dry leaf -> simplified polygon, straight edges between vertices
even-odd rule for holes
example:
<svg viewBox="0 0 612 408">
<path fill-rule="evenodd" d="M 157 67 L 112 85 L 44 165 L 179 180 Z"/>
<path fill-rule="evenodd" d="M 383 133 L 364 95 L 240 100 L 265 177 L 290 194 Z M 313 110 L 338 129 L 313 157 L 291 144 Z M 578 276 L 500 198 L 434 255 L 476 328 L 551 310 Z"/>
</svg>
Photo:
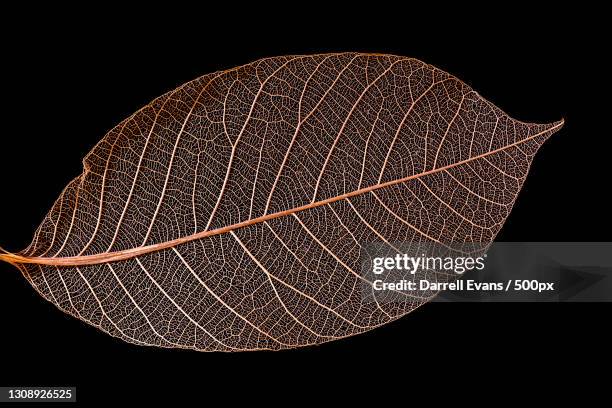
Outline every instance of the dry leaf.
<svg viewBox="0 0 612 408">
<path fill-rule="evenodd" d="M 84 159 L 84 172 L 66 187 L 38 229 L 30 246 L 19 254 L 0 254 L 1 258 L 17 266 L 36 290 L 60 309 L 112 335 L 135 344 L 223 351 L 281 349 L 315 344 L 360 333 L 398 318 L 429 300 L 436 293 L 399 302 L 363 296 L 360 263 L 368 243 L 413 242 L 491 242 L 505 221 L 527 174 L 531 160 L 542 143 L 563 124 L 559 122 L 547 125 L 527 124 L 512 119 L 453 76 L 415 59 L 384 55 L 344 53 L 338 54 L 268 58 L 234 69 L 206 75 L 160 97 L 112 129 Z"/>
</svg>

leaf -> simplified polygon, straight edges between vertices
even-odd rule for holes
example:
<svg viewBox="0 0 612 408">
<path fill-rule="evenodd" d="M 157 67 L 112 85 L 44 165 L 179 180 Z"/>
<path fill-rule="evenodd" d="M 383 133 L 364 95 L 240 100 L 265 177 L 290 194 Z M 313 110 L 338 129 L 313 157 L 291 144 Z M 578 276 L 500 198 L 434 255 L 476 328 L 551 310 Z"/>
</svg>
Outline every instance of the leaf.
<svg viewBox="0 0 612 408">
<path fill-rule="evenodd" d="M 207 351 L 274 350 L 316 344 L 360 333 L 401 317 L 429 300 L 436 293 L 406 294 L 408 301 L 390 301 L 359 290 L 365 279 L 359 270 L 367 245 L 400 242 L 492 242 L 508 215 L 539 146 L 563 124 L 527 124 L 512 119 L 453 76 L 417 60 L 387 55 L 345 53 L 339 54 L 269 58 L 226 71 L 206 75 L 154 100 L 110 131 L 83 160 L 84 172 L 66 187 L 38 229 L 30 246 L 19 254 L 0 254 L 1 258 L 17 266 L 36 290 L 59 309 L 132 344 L 188 348 Z"/>
</svg>

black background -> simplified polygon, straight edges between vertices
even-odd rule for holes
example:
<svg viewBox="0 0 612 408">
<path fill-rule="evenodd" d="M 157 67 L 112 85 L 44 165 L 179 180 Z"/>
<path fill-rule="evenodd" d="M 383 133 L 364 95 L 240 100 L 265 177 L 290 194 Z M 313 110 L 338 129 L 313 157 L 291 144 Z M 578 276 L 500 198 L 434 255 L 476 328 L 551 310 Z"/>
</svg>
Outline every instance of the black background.
<svg viewBox="0 0 612 408">
<path fill-rule="evenodd" d="M 155 97 L 205 73 L 240 65 L 267 56 L 334 51 L 382 52 L 417 57 L 458 77 L 513 117 L 522 121 L 549 122 L 564 118 L 567 124 L 541 148 L 513 211 L 496 240 L 501 241 L 610 241 L 609 199 L 610 163 L 609 67 L 604 63 L 606 41 L 598 10 L 503 10 L 463 17 L 451 10 L 442 18 L 439 10 L 411 12 L 387 9 L 361 15 L 331 14 L 326 8 L 310 10 L 304 5 L 278 18 L 265 10 L 257 16 L 241 8 L 246 24 L 236 18 L 237 10 L 223 12 L 183 10 L 150 20 L 143 14 L 96 17 L 98 12 L 84 12 L 79 18 L 18 13 L 3 16 L 15 25 L 2 27 L 2 92 L 0 245 L 15 252 L 28 245 L 35 229 L 66 184 L 81 172 L 81 159 L 110 128 Z M 17 270 L 4 263 L 0 268 L 0 385 L 77 385 L 79 402 L 195 397 L 208 404 L 213 396 L 235 404 L 238 398 L 290 403 L 287 398 L 327 401 L 322 390 L 359 397 L 387 393 L 409 400 L 426 385 L 446 388 L 466 378 L 471 384 L 461 394 L 475 396 L 492 386 L 516 397 L 517 389 L 541 389 L 544 380 L 555 380 L 548 394 L 566 393 L 565 382 L 584 376 L 610 359 L 610 342 L 606 335 L 612 309 L 608 304 L 430 304 L 393 323 L 366 334 L 312 348 L 274 353 L 213 354 L 137 347 L 124 343 L 69 317 L 38 296 Z M 293 392 L 293 397 L 280 397 L 278 389 Z"/>
</svg>

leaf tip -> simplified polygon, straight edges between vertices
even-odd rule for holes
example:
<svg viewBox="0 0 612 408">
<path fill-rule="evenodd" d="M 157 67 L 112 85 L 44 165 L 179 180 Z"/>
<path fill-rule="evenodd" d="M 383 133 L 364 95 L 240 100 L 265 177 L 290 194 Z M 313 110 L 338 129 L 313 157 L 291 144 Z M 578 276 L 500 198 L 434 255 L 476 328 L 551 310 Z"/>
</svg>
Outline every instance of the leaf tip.
<svg viewBox="0 0 612 408">
<path fill-rule="evenodd" d="M 549 126 L 548 132 L 548 136 L 550 136 L 557 132 L 558 131 L 564 126 L 565 122 L 565 118 L 561 118 L 560 120 L 553 122 L 547 126 Z"/>
<path fill-rule="evenodd" d="M 537 125 L 542 128 L 541 129 L 540 131 L 554 133 L 561 129 L 564 126 L 565 122 L 565 118 L 561 118 L 561 119 L 550 123 Z"/>
<path fill-rule="evenodd" d="M 561 119 L 554 122 L 549 123 L 545 124 L 534 124 L 530 126 L 532 126 L 531 131 L 534 136 L 544 136 L 544 140 L 546 140 L 555 133 L 559 131 L 565 124 L 565 118 L 561 118 Z"/>
</svg>

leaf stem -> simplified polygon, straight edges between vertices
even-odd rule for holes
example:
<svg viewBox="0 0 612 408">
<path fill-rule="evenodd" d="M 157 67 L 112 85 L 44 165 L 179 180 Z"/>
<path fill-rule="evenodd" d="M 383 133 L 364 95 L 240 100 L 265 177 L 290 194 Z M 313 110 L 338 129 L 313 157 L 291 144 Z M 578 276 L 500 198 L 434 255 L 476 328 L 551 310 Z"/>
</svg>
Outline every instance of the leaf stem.
<svg viewBox="0 0 612 408">
<path fill-rule="evenodd" d="M 0 260 L 12 264 L 10 265 L 14 265 L 20 258 L 19 256 L 8 251 L 1 247 L 0 248 Z"/>
</svg>

